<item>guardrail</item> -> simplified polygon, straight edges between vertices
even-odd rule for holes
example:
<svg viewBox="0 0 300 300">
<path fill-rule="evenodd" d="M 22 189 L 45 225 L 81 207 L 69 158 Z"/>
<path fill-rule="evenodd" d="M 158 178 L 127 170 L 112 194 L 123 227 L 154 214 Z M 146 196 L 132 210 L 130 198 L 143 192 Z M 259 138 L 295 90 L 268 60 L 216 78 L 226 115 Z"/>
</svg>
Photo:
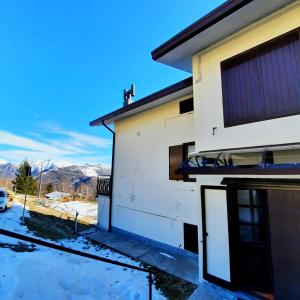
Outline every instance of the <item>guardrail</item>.
<svg viewBox="0 0 300 300">
<path fill-rule="evenodd" d="M 111 264 L 130 269 L 142 272 L 148 274 L 149 294 L 149 300 L 152 300 L 152 294 L 153 276 L 153 272 L 150 270 L 131 265 L 106 258 L 101 257 L 91 254 L 76 250 L 59 245 L 51 243 L 41 240 L 9 231 L 2 229 L 0 229 L 0 234 L 3 235 L 28 242 L 57 250 L 83 257 Z"/>
</svg>

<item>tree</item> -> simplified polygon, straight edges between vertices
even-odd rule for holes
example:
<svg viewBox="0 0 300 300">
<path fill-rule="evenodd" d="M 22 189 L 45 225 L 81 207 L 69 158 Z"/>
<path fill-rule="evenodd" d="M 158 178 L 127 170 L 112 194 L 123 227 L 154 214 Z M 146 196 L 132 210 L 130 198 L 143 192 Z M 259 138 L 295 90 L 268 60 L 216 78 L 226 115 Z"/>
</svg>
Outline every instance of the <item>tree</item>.
<svg viewBox="0 0 300 300">
<path fill-rule="evenodd" d="M 52 193 L 54 189 L 53 185 L 54 184 L 50 183 L 46 185 L 46 194 Z"/>
<path fill-rule="evenodd" d="M 25 160 L 20 164 L 20 165 L 16 173 L 16 177 L 14 181 L 13 182 L 13 186 L 14 184 L 17 193 L 21 193 L 24 194 L 26 190 L 26 180 L 27 182 L 27 194 L 30 195 L 35 195 L 37 191 L 37 184 L 35 179 L 31 176 L 26 177 L 26 171 L 28 167 L 30 167 L 29 161 Z"/>
</svg>

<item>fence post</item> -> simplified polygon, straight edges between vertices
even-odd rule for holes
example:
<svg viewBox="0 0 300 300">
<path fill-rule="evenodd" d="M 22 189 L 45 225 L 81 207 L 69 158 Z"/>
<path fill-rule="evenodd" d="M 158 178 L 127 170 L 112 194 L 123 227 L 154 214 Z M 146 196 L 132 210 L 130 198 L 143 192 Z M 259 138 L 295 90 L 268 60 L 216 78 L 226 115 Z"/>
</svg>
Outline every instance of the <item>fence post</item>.
<svg viewBox="0 0 300 300">
<path fill-rule="evenodd" d="M 153 273 L 149 272 L 149 300 L 152 300 L 152 287 L 153 281 L 152 274 Z"/>
<path fill-rule="evenodd" d="M 21 223 L 24 224 L 25 224 L 25 209 L 27 200 L 28 184 L 28 177 L 30 177 L 26 175 L 25 184 L 25 192 L 24 203 L 23 208 L 22 219 Z"/>
<path fill-rule="evenodd" d="M 75 217 L 74 230 L 76 234 L 78 230 L 78 225 L 77 220 L 79 213 L 76 209 Z"/>
</svg>

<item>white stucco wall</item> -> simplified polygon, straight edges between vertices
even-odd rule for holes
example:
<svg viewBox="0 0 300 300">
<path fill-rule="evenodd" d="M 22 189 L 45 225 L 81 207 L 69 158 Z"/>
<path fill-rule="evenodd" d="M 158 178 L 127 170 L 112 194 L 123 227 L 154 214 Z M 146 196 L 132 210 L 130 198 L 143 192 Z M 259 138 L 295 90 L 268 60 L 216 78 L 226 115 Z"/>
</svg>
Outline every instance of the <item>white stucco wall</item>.
<svg viewBox="0 0 300 300">
<path fill-rule="evenodd" d="M 196 143 L 196 149 L 200 151 L 255 146 L 273 144 L 291 143 L 300 142 L 300 136 L 299 132 L 300 124 L 300 115 L 259 122 L 226 128 L 224 128 L 221 76 L 221 70 L 220 66 L 221 62 L 240 53 L 260 44 L 296 28 L 300 26 L 300 2 L 297 1 L 298 6 L 285 10 L 266 19 L 238 34 L 201 53 L 197 54 L 193 58 L 194 93 L 195 105 Z M 212 128 L 217 127 L 216 134 L 212 136 Z"/>
<path fill-rule="evenodd" d="M 195 123 L 196 151 L 204 151 L 276 144 L 291 143 L 300 142 L 300 115 L 270 120 L 226 128 L 224 127 L 223 108 L 221 77 L 221 62 L 231 57 L 287 32 L 295 28 L 300 27 L 300 1 L 296 1 L 297 3 L 289 8 L 271 16 L 261 21 L 212 47 L 202 52 L 197 54 L 193 57 L 194 101 L 195 112 L 194 113 Z M 218 175 L 197 175 L 198 186 L 205 185 L 220 186 L 224 177 L 289 178 L 300 178 L 300 176 L 236 176 L 230 175 L 226 176 Z M 226 252 L 221 246 L 214 255 L 222 259 L 227 259 Z M 200 251 L 199 260 L 200 281 L 202 278 L 203 259 Z M 229 265 L 224 264 L 221 271 L 228 274 L 229 270 Z M 217 224 L 218 220 L 213 220 L 213 213 L 208 220 Z M 217 127 L 216 134 L 212 135 L 213 127 Z M 199 232 L 199 241 L 202 240 L 201 232 Z M 203 246 L 200 242 L 199 249 Z"/>
<path fill-rule="evenodd" d="M 113 197 L 113 208 L 112 225 L 139 235 L 176 247 L 183 247 L 183 223 L 200 225 L 201 205 L 199 198 L 199 187 L 196 182 L 169 181 L 169 146 L 195 141 L 194 130 L 194 113 L 179 115 L 178 100 L 123 120 L 118 121 L 115 125 L 116 137 L 115 167 Z M 192 96 L 179 99 L 183 100 Z M 201 231 L 201 225 L 197 228 Z"/>
</svg>

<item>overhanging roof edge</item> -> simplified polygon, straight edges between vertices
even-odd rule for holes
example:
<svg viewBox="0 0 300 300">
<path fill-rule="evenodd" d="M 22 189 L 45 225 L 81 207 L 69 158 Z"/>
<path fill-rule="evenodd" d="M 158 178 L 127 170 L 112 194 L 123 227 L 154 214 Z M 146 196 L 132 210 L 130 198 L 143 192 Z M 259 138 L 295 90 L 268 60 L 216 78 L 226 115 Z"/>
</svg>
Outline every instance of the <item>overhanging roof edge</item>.
<svg viewBox="0 0 300 300">
<path fill-rule="evenodd" d="M 237 11 L 248 4 L 255 0 L 228 0 L 189 26 L 152 51 L 151 54 L 153 60 L 157 60 L 169 52 L 176 48 L 205 30 L 210 27 Z"/>
<path fill-rule="evenodd" d="M 185 79 L 165 88 L 147 96 L 130 104 L 127 106 L 118 109 L 101 117 L 94 120 L 89 123 L 90 126 L 101 126 L 102 122 L 109 121 L 125 113 L 129 112 L 133 110 L 160 99 L 169 95 L 171 95 L 177 92 L 185 89 L 192 86 L 193 84 L 193 77 L 189 77 Z"/>
</svg>

